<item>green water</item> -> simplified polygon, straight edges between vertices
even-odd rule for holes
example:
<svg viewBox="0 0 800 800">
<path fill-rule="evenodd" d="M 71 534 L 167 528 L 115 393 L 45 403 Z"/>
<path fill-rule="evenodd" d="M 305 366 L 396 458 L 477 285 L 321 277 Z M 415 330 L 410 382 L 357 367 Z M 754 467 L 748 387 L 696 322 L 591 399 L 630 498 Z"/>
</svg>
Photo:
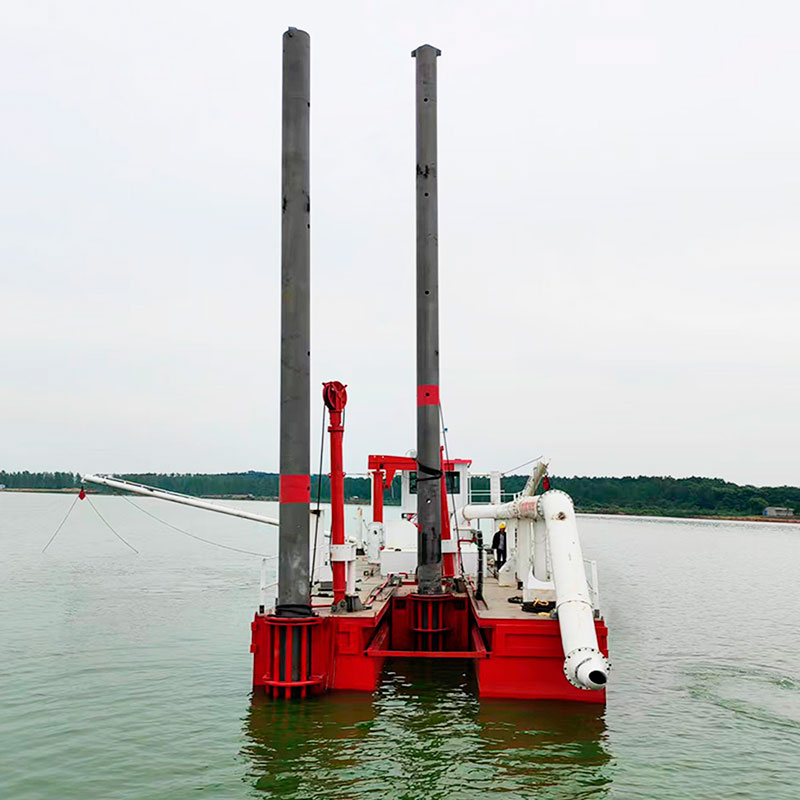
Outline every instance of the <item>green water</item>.
<svg viewBox="0 0 800 800">
<path fill-rule="evenodd" d="M 293 704 L 262 701 L 250 695 L 249 624 L 256 601 L 259 559 L 211 548 L 167 529 L 118 498 L 98 498 L 97 507 L 140 552 L 136 556 L 115 539 L 85 504 L 79 505 L 46 555 L 39 552 L 72 501 L 69 496 L 0 494 L 0 797 L 19 798 L 415 798 L 779 798 L 800 798 L 800 684 L 798 677 L 800 595 L 795 586 L 800 554 L 799 526 L 592 518 L 579 520 L 586 555 L 599 560 L 603 606 L 609 624 L 613 667 L 606 709 L 565 704 L 477 700 L 469 663 L 389 662 L 376 695 L 339 694 Z M 274 552 L 274 534 L 255 524 L 143 500 L 147 509 L 197 534 L 246 549 Z"/>
<path fill-rule="evenodd" d="M 275 797 L 371 797 L 426 798 L 479 797 L 492 793 L 511 798 L 527 798 L 534 786 L 539 797 L 601 796 L 610 783 L 603 710 L 560 703 L 533 704 L 508 701 L 477 701 L 469 664 L 416 663 L 398 660 L 386 666 L 383 683 L 374 698 L 349 694 L 330 701 L 325 698 L 302 709 L 264 701 L 253 705 L 246 721 L 250 742 L 244 751 L 252 761 L 251 776 L 256 787 Z"/>
</svg>

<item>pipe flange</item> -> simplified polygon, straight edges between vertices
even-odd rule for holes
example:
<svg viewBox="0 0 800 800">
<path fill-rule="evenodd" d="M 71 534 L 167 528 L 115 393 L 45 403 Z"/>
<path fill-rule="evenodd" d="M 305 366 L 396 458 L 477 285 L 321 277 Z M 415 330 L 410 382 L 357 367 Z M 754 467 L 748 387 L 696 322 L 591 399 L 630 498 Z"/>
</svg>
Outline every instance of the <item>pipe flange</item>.
<svg viewBox="0 0 800 800">
<path fill-rule="evenodd" d="M 600 655 L 604 660 L 608 670 L 611 671 L 612 665 L 608 658 L 602 653 L 599 649 L 588 646 L 576 648 L 569 652 L 571 653 L 565 658 L 565 665 L 567 660 L 573 653 L 588 652 L 595 653 Z"/>
<path fill-rule="evenodd" d="M 572 649 L 564 659 L 563 670 L 564 674 L 569 683 L 579 689 L 586 690 L 588 687 L 582 685 L 571 677 L 568 669 L 568 665 L 573 658 L 582 653 L 588 653 L 592 655 L 598 655 L 603 659 L 607 672 L 611 672 L 612 665 L 599 649 L 588 646 Z M 574 669 L 577 675 L 577 670 L 583 662 L 579 662 Z"/>
<path fill-rule="evenodd" d="M 544 516 L 542 508 L 542 499 L 549 494 L 559 494 L 565 496 L 574 510 L 574 504 L 570 495 L 562 490 L 556 489 L 550 489 L 539 495 L 537 499 L 537 515 L 540 519 L 544 519 Z"/>
<path fill-rule="evenodd" d="M 577 681 L 573 680 L 568 669 L 568 665 L 573 655 L 583 652 L 589 652 L 593 653 L 596 652 L 594 648 L 588 647 L 580 647 L 571 651 L 565 658 L 563 666 L 563 671 L 568 682 L 577 688 L 582 689 L 584 688 Z"/>
</svg>

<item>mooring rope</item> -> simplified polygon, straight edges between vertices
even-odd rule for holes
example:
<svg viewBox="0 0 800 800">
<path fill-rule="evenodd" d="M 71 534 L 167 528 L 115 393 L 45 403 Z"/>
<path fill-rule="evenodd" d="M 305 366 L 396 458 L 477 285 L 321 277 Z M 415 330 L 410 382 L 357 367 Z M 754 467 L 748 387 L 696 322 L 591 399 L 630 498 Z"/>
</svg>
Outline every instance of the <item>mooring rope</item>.
<svg viewBox="0 0 800 800">
<path fill-rule="evenodd" d="M 139 554 L 139 551 L 123 538 L 110 524 L 103 516 L 93 503 L 87 494 L 85 498 L 89 503 L 89 504 L 98 516 L 114 535 L 136 554 Z"/>
<path fill-rule="evenodd" d="M 207 539 L 180 528 L 158 517 L 135 503 L 125 495 L 115 492 L 113 493 L 120 497 L 144 514 L 177 532 L 209 545 L 244 554 L 257 556 L 267 560 L 277 559 L 278 555 L 269 556 L 262 553 L 234 547 Z M 86 499 L 94 512 L 111 532 L 124 544 L 135 553 L 140 554 L 138 550 L 119 534 L 94 504 L 86 493 L 83 491 L 76 496 L 65 515 L 44 547 L 41 552 L 46 552 L 58 534 L 73 511 L 78 500 Z"/>
<path fill-rule="evenodd" d="M 160 518 L 138 505 L 125 495 L 119 495 L 127 502 L 143 513 L 160 523 L 170 528 L 175 531 L 201 542 L 223 549 L 245 554 L 252 555 L 271 560 L 278 559 L 277 555 L 270 556 L 257 552 L 239 548 L 213 541 L 197 535 L 176 526 Z"/>
<path fill-rule="evenodd" d="M 50 545 L 54 540 L 68 518 L 72 512 L 75 505 L 80 498 L 77 494 L 74 500 L 66 514 L 44 547 L 41 552 L 44 553 L 48 549 Z"/>
</svg>

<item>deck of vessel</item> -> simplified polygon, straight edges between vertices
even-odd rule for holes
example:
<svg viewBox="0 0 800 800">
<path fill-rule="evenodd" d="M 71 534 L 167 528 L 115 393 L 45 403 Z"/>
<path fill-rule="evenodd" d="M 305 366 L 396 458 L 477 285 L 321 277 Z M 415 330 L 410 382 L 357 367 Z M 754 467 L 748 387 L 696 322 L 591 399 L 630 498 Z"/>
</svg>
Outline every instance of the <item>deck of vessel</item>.
<svg viewBox="0 0 800 800">
<path fill-rule="evenodd" d="M 368 563 L 365 556 L 359 556 L 357 560 L 357 594 L 365 608 L 359 611 L 341 612 L 352 618 L 367 618 L 380 613 L 391 597 L 410 594 L 416 590 L 416 583 L 406 581 L 401 585 L 389 585 L 387 576 L 381 575 L 378 565 Z M 536 620 L 552 618 L 548 612 L 537 614 L 523 611 L 520 602 L 510 602 L 511 598 L 520 597 L 521 591 L 515 587 L 500 585 L 495 575 L 489 575 L 484 578 L 483 599 L 474 602 L 473 606 L 478 619 Z M 316 590 L 311 599 L 319 616 L 328 616 L 332 613 L 326 602 L 332 602 L 332 592 Z M 474 596 L 474 578 L 467 592 Z"/>
</svg>

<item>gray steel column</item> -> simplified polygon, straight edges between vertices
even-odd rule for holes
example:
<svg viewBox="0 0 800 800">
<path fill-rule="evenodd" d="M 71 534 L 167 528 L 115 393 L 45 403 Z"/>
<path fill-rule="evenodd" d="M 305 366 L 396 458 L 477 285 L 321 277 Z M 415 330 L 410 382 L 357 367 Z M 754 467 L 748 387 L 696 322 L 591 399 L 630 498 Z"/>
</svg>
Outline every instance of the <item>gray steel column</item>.
<svg viewBox="0 0 800 800">
<path fill-rule="evenodd" d="M 417 454 L 418 589 L 420 594 L 439 594 L 442 590 L 440 451 L 438 279 L 438 229 L 436 71 L 439 50 L 429 45 L 423 45 L 411 53 L 416 59 L 416 199 L 417 233 Z"/>
<path fill-rule="evenodd" d="M 310 37 L 306 32 L 290 27 L 283 35 L 282 174 L 281 323 L 280 430 L 280 501 L 278 614 L 293 616 L 310 614 L 309 553 L 309 511 L 310 489 L 309 466 L 310 438 L 310 201 L 309 152 L 310 84 Z"/>
</svg>

